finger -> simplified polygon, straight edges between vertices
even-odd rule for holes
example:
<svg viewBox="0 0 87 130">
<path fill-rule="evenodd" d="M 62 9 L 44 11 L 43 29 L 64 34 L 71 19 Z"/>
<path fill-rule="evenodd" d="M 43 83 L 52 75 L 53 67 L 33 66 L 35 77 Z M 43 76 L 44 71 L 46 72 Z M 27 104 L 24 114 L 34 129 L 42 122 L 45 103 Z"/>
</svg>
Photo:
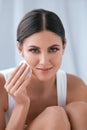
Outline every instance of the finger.
<svg viewBox="0 0 87 130">
<path fill-rule="evenodd" d="M 14 76 L 13 74 L 13 79 L 12 76 L 10 80 L 9 78 L 9 83 L 8 81 L 5 85 L 6 90 L 9 91 L 15 84 L 19 78 L 23 73 L 27 66 L 26 64 L 22 64 L 16 72 Z"/>
<path fill-rule="evenodd" d="M 14 96 L 16 96 L 18 94 L 23 92 L 29 84 L 29 83 L 31 79 L 28 77 L 27 78 L 23 83 L 24 84 L 20 84 L 22 85 L 17 89 L 18 90 L 14 92 Z"/>
<path fill-rule="evenodd" d="M 6 83 L 6 84 L 10 84 L 9 83 L 13 78 L 14 76 L 23 64 L 22 62 L 19 66 L 18 65 L 16 69 L 15 67 L 15 69 L 11 74 L 9 78 Z"/>
<path fill-rule="evenodd" d="M 27 78 L 30 71 L 30 69 L 28 65 L 27 67 L 23 73 L 15 84 L 10 90 L 10 93 L 14 93 L 20 86 L 20 84 L 21 86 L 26 78 Z"/>
</svg>

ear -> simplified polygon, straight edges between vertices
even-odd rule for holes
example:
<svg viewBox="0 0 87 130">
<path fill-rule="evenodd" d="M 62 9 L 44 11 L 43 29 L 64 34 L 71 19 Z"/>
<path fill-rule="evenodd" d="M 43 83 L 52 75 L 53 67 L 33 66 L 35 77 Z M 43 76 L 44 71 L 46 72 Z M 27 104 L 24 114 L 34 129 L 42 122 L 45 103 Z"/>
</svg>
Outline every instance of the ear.
<svg viewBox="0 0 87 130">
<path fill-rule="evenodd" d="M 63 54 L 64 54 L 67 42 L 67 40 L 65 38 L 63 45 Z"/>
<path fill-rule="evenodd" d="M 23 55 L 23 47 L 17 40 L 17 47 L 19 52 L 22 57 Z"/>
</svg>

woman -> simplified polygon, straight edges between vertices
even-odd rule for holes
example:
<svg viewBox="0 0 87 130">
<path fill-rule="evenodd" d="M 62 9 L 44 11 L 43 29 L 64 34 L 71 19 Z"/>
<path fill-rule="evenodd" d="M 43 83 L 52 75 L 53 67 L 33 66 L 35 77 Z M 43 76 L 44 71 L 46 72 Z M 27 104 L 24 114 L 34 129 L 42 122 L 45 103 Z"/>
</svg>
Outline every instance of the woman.
<svg viewBox="0 0 87 130">
<path fill-rule="evenodd" d="M 79 77 L 66 73 L 60 69 L 62 58 L 66 45 L 65 31 L 62 23 L 59 17 L 54 13 L 50 11 L 41 9 L 36 9 L 26 14 L 21 21 L 18 27 L 17 34 L 17 46 L 20 53 L 27 63 L 22 63 L 13 70 L 8 71 L 10 72 L 0 74 L 0 130 L 56 130 L 87 130 L 87 89 L 83 81 Z M 32 67 L 32 73 L 30 76 L 29 74 Z"/>
</svg>

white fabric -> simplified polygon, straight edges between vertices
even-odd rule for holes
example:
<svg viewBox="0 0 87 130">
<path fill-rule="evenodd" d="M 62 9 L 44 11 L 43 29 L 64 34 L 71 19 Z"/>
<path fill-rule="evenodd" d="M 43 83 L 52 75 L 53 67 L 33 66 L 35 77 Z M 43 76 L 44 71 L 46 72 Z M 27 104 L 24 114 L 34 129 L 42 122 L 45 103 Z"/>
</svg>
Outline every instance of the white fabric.
<svg viewBox="0 0 87 130">
<path fill-rule="evenodd" d="M 63 107 L 64 105 L 65 107 L 66 101 L 67 87 L 67 83 L 66 74 L 63 70 L 59 70 L 57 73 L 57 79 L 56 77 L 57 81 L 56 80 L 57 84 L 57 93 L 58 97 L 57 95 L 58 102 L 58 105 Z M 15 102 L 13 98 L 8 94 L 9 106 L 9 108 L 5 115 L 6 117 L 6 123 L 7 123 L 10 117 L 12 112 L 15 105 Z M 0 74 L 1 72 L 4 76 L 6 81 L 7 79 L 8 81 L 8 77 L 9 79 L 11 72 L 15 69 L 13 68 L 9 69 L 3 71 L 0 71 Z"/>
<path fill-rule="evenodd" d="M 16 68 L 8 68 L 10 69 L 0 70 L 0 74 L 1 73 L 4 75 L 6 82 L 10 76 L 11 72 Z"/>
<path fill-rule="evenodd" d="M 65 71 L 59 70 L 57 74 L 57 93 L 58 97 L 57 95 L 58 101 L 58 105 L 63 107 L 64 106 L 66 105 L 66 101 L 67 91 L 67 80 L 66 73 L 64 72 Z"/>
</svg>

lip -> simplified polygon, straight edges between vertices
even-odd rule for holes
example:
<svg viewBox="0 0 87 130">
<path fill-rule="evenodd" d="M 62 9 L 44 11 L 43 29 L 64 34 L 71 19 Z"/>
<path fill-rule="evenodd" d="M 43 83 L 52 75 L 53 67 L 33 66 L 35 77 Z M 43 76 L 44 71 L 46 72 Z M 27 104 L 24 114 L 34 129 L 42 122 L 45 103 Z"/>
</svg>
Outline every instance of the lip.
<svg viewBox="0 0 87 130">
<path fill-rule="evenodd" d="M 48 68 L 36 68 L 39 70 L 44 71 L 48 71 L 52 69 L 52 67 Z"/>
</svg>

